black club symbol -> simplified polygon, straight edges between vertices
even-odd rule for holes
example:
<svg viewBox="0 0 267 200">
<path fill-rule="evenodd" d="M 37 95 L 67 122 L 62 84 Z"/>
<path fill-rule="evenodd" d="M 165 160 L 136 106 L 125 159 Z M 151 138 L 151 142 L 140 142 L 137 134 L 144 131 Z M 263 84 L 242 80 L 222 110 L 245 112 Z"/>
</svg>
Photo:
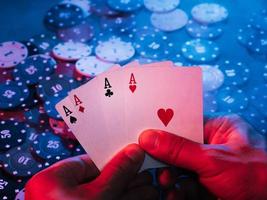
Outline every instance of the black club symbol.
<svg viewBox="0 0 267 200">
<path fill-rule="evenodd" d="M 105 94 L 105 96 L 110 97 L 113 95 L 113 92 L 109 89 L 108 88 Z"/>
</svg>

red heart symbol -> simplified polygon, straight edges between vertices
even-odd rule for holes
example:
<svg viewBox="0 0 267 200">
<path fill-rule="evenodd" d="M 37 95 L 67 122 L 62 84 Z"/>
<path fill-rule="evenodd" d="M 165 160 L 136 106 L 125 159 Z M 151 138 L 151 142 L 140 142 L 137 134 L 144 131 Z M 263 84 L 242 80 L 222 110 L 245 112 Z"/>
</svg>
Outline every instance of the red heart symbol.
<svg viewBox="0 0 267 200">
<path fill-rule="evenodd" d="M 136 85 L 130 85 L 129 88 L 132 92 L 133 94 L 136 89 Z"/>
<path fill-rule="evenodd" d="M 168 123 L 170 122 L 173 117 L 174 113 L 172 109 L 165 109 L 167 110 L 160 108 L 162 109 L 159 109 L 157 113 L 159 118 L 166 127 L 167 127 Z"/>
</svg>

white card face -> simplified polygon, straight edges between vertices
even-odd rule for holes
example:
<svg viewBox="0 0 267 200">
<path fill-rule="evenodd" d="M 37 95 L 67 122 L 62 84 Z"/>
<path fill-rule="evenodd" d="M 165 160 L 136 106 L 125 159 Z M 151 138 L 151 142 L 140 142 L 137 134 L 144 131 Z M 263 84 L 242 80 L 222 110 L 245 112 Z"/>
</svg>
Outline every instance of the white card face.
<svg viewBox="0 0 267 200">
<path fill-rule="evenodd" d="M 138 62 L 133 62 L 122 68 L 115 66 L 108 71 L 101 74 L 89 82 L 77 89 L 71 91 L 69 97 L 60 102 L 56 107 L 58 111 L 71 129 L 81 144 L 100 170 L 117 152 L 130 143 L 138 143 L 138 137 L 141 132 L 146 129 L 159 129 L 174 133 L 198 142 L 203 142 L 202 97 L 202 85 L 201 70 L 198 68 L 182 68 L 178 67 L 174 68 L 172 62 L 153 63 L 141 68 Z M 157 161 L 147 155 L 142 169 L 161 167 L 165 165 Z M 64 105 L 71 111 L 71 115 L 78 120 L 74 123 L 70 123 L 70 115 L 66 116 L 66 109 L 62 106 Z"/>
<path fill-rule="evenodd" d="M 137 141 L 140 133 L 146 129 L 158 129 L 167 131 L 179 135 L 197 142 L 203 143 L 203 122 L 202 99 L 201 68 L 187 68 L 177 67 L 175 68 L 145 68 L 125 69 L 124 73 L 125 99 L 125 114 L 127 127 L 127 131 L 130 141 Z"/>
</svg>

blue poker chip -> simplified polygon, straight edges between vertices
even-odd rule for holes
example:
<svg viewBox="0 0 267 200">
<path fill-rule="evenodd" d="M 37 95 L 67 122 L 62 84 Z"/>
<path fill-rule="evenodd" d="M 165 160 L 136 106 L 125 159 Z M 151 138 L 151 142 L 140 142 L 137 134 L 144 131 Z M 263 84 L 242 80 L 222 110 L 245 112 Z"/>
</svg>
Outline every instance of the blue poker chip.
<svg viewBox="0 0 267 200">
<path fill-rule="evenodd" d="M 117 11 L 124 12 L 131 12 L 135 11 L 139 9 L 143 6 L 143 0 L 129 0 L 125 1 L 119 0 L 107 0 L 107 4 L 113 9 Z"/>
<path fill-rule="evenodd" d="M 261 11 L 256 13 L 253 13 L 252 17 L 250 18 L 250 22 L 253 26 L 254 27 L 257 29 L 267 31 L 267 9 L 266 11 L 265 9 Z"/>
<path fill-rule="evenodd" d="M 248 81 L 250 77 L 250 70 L 249 66 L 242 62 L 238 62 L 227 60 L 224 61 L 218 64 L 219 68 L 224 74 L 224 83 L 227 85 L 231 85 L 238 86 L 243 85 L 248 82 Z"/>
<path fill-rule="evenodd" d="M 204 113 L 215 113 L 217 111 L 218 107 L 215 95 L 214 93 L 209 93 L 207 92 L 203 94 L 203 107 Z"/>
<path fill-rule="evenodd" d="M 35 155 L 44 160 L 50 159 L 56 157 L 56 156 L 60 156 L 62 159 L 63 157 L 65 158 L 71 155 L 71 153 L 64 145 L 60 137 L 48 132 L 49 133 L 41 133 L 37 138 L 32 144 L 31 146 L 31 150 L 33 153 Z"/>
<path fill-rule="evenodd" d="M 254 53 L 262 55 L 266 55 L 267 53 L 267 31 L 260 31 L 253 37 L 251 37 L 248 41 L 248 47 L 247 45 L 248 50 Z"/>
<path fill-rule="evenodd" d="M 262 114 L 253 106 L 249 106 L 246 110 L 241 113 L 241 116 L 257 131 L 263 134 L 267 134 L 267 121 L 266 117 Z"/>
<path fill-rule="evenodd" d="M 186 26 L 186 29 L 189 35 L 195 38 L 210 39 L 215 39 L 221 36 L 223 32 L 222 26 L 218 24 L 210 25 L 202 24 L 197 22 L 193 20 L 189 20 Z"/>
<path fill-rule="evenodd" d="M 77 86 L 76 82 L 72 79 L 61 74 L 53 74 L 53 75 L 45 77 L 42 81 L 40 81 L 37 87 L 37 92 L 40 98 L 41 98 L 44 100 L 55 97 L 63 97 L 67 96 L 68 92 L 72 89 L 73 89 Z"/>
<path fill-rule="evenodd" d="M 23 188 L 23 184 L 24 184 L 22 180 L 20 179 L 15 179 L 11 177 L 10 177 L 5 174 L 0 170 L 0 186 L 1 184 L 0 191 L 0 199 L 3 200 L 14 200 L 14 198 L 19 191 Z"/>
<path fill-rule="evenodd" d="M 49 29 L 56 30 L 63 28 L 68 28 L 79 24 L 83 21 L 85 17 L 82 9 L 79 7 L 73 4 L 58 4 L 50 8 L 50 9 L 46 14 L 45 18 L 44 19 L 45 24 Z"/>
<path fill-rule="evenodd" d="M 55 107 L 58 102 L 62 100 L 62 98 L 51 98 L 47 99 L 44 103 L 44 109 L 47 115 L 52 118 L 55 119 L 60 120 L 58 119 L 62 119 L 60 115 L 57 111 Z"/>
<path fill-rule="evenodd" d="M 92 12 L 96 14 L 96 15 L 103 16 L 103 15 L 110 16 L 114 16 L 119 15 L 119 12 L 114 10 L 115 9 L 110 8 L 107 4 L 107 1 L 95 0 L 91 0 L 91 6 Z"/>
<path fill-rule="evenodd" d="M 161 58 L 161 56 L 164 56 L 164 52 L 166 49 L 166 44 L 167 36 L 164 34 L 160 32 L 154 32 L 150 34 L 141 31 L 136 33 L 134 44 L 136 50 L 141 56 L 146 58 L 157 59 Z"/>
<path fill-rule="evenodd" d="M 45 34 L 36 35 L 29 39 L 26 43 L 27 48 L 29 48 L 33 47 L 33 51 L 32 49 L 34 55 L 37 54 L 48 54 L 52 51 L 53 47 L 57 45 L 60 42 L 57 37 L 53 34 L 49 33 L 45 33 Z"/>
<path fill-rule="evenodd" d="M 9 150 L 4 154 L 0 157 L 0 159 L 2 162 L 4 171 L 13 176 L 20 177 L 28 177 L 33 175 L 43 169 L 43 165 L 35 160 L 31 153 L 30 152 L 27 146 L 19 146 Z"/>
<path fill-rule="evenodd" d="M 0 151 L 5 151 L 16 146 L 22 145 L 25 142 L 27 134 L 29 130 L 29 126 L 24 123 L 19 122 L 15 121 L 7 120 L 9 121 L 0 121 L 0 131 L 1 135 L 0 140 Z"/>
<path fill-rule="evenodd" d="M 264 84 L 254 87 L 250 93 L 250 100 L 255 107 L 266 117 L 267 117 L 267 84 Z"/>
<path fill-rule="evenodd" d="M 120 33 L 123 33 L 131 31 L 135 26 L 136 25 L 135 16 L 135 15 L 124 14 L 122 15 L 111 17 L 105 17 L 107 16 L 102 17 L 100 21 L 101 27 L 105 30 L 112 31 Z"/>
<path fill-rule="evenodd" d="M 214 42 L 202 39 L 193 39 L 195 40 L 190 40 L 185 42 L 182 46 L 181 51 L 184 57 L 189 60 L 195 62 L 199 63 L 210 62 L 216 60 L 219 56 L 220 50 L 216 43 Z"/>
<path fill-rule="evenodd" d="M 254 29 L 251 24 L 247 24 L 245 27 L 241 28 L 238 29 L 237 36 L 237 41 L 243 46 L 247 48 L 248 46 L 249 40 L 253 39 L 253 37 L 254 39 L 257 33 L 257 30 Z"/>
<path fill-rule="evenodd" d="M 248 105 L 249 100 L 245 93 L 242 89 L 240 89 L 233 87 L 226 87 L 219 90 L 216 96 L 216 100 L 218 105 L 218 109 L 222 112 L 229 112 L 229 113 L 242 111 L 246 109 Z"/>
<path fill-rule="evenodd" d="M 18 65 L 16 67 L 13 72 L 13 75 L 16 81 L 20 81 L 24 82 L 28 85 L 32 85 L 36 84 L 46 76 L 50 75 L 51 74 L 55 71 L 56 67 L 56 61 L 52 58 L 49 56 L 43 55 L 39 54 L 41 55 L 37 55 L 31 56 L 27 58 Z"/>
<path fill-rule="evenodd" d="M 32 125 L 38 125 L 47 123 L 48 119 L 48 117 L 44 110 L 38 107 L 33 107 L 35 108 L 32 108 L 25 110 L 24 115 L 27 122 L 28 123 Z"/>
<path fill-rule="evenodd" d="M 27 86 L 23 83 L 19 81 L 20 82 L 10 81 L 6 81 L 5 83 L 1 83 L 0 86 L 0 109 L 11 109 L 16 107 L 24 103 L 28 98 L 30 94 L 30 91 Z"/>
</svg>

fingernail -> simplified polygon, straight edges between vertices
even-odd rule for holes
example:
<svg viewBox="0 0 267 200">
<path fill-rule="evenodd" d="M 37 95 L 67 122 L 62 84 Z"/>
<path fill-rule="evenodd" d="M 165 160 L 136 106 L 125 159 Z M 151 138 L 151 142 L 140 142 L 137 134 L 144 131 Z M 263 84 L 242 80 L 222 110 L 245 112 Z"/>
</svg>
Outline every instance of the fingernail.
<svg viewBox="0 0 267 200">
<path fill-rule="evenodd" d="M 125 153 L 133 162 L 139 162 L 143 160 L 144 156 L 144 151 L 137 145 L 130 145 L 126 148 Z"/>
<path fill-rule="evenodd" d="M 158 140 L 159 135 L 160 134 L 152 130 L 148 130 L 148 131 L 143 132 L 140 137 L 139 141 L 141 146 L 142 147 L 147 150 L 154 150 L 152 149 L 156 148 Z"/>
</svg>

